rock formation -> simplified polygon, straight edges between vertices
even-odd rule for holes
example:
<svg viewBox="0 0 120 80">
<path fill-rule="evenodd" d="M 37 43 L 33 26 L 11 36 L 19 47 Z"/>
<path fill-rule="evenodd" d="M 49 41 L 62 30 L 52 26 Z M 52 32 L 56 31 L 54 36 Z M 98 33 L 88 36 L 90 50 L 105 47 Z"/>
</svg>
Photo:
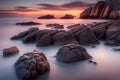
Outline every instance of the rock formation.
<svg viewBox="0 0 120 80">
<path fill-rule="evenodd" d="M 105 1 L 99 1 L 95 6 L 91 8 L 91 7 L 86 9 L 80 14 L 80 18 L 86 18 L 86 19 L 90 18 L 91 20 L 91 18 L 100 19 L 120 19 L 120 1 L 118 0 L 107 0 Z"/>
<path fill-rule="evenodd" d="M 46 15 L 38 17 L 38 19 L 54 19 L 55 18 L 54 15 L 53 15 L 47 14 L 49 15 Z"/>
<path fill-rule="evenodd" d="M 75 16 L 67 14 L 64 16 L 60 18 L 62 19 L 74 19 Z"/>
</svg>

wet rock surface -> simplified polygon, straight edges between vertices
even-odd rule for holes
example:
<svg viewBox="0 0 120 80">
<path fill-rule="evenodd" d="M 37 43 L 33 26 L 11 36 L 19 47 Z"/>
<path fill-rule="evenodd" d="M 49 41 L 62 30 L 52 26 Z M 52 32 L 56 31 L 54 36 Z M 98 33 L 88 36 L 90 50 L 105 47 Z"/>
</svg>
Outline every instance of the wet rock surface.
<svg viewBox="0 0 120 80">
<path fill-rule="evenodd" d="M 15 46 L 12 47 L 3 49 L 3 56 L 6 57 L 18 54 L 19 53 L 19 49 Z"/>
<path fill-rule="evenodd" d="M 58 24 L 54 23 L 56 24 L 47 24 L 46 27 L 54 28 L 55 29 L 64 29 L 64 25 Z"/>
<path fill-rule="evenodd" d="M 63 62 L 74 62 L 88 59 L 92 58 L 92 56 L 90 56 L 84 48 L 78 44 L 70 44 L 66 45 L 59 49 L 59 50 L 56 56 L 56 60 Z"/>
<path fill-rule="evenodd" d="M 41 75 L 45 73 L 50 71 L 50 67 L 46 57 L 42 52 L 38 52 L 37 50 L 32 51 L 34 52 L 29 52 L 24 54 L 24 55 L 19 58 L 15 64 L 15 70 L 18 76 L 24 80 L 35 80 L 39 74 L 40 75 Z"/>
</svg>

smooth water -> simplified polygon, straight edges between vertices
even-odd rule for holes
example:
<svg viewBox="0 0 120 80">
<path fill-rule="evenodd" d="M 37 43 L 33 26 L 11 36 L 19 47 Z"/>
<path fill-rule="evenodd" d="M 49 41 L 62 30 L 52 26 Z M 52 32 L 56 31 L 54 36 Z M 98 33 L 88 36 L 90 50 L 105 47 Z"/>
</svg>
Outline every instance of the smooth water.
<svg viewBox="0 0 120 80">
<path fill-rule="evenodd" d="M 94 20 L 78 19 L 64 20 L 58 19 L 44 20 L 25 18 L 2 18 L 4 19 L 0 19 L 0 50 L 4 49 L 2 48 L 7 48 L 12 46 L 16 46 L 18 47 L 20 51 L 19 55 L 12 56 L 10 57 L 4 58 L 3 55 L 2 51 L 0 51 L 0 80 L 19 80 L 19 79 L 16 74 L 14 68 L 14 64 L 20 56 L 24 53 L 33 51 L 35 49 L 40 50 L 38 51 L 44 52 L 47 57 L 50 64 L 50 72 L 45 74 L 46 75 L 39 76 L 38 80 L 120 80 L 120 75 L 119 77 L 120 71 L 120 52 L 111 51 L 113 47 L 105 46 L 103 41 L 100 42 L 102 43 L 95 48 L 93 48 L 89 46 L 84 46 L 88 52 L 89 54 L 93 56 L 93 61 L 97 61 L 97 65 L 91 64 L 86 60 L 87 61 L 81 61 L 74 63 L 63 63 L 56 61 L 56 59 L 54 57 L 61 46 L 54 46 L 40 47 L 36 47 L 36 45 L 34 43 L 30 44 L 24 44 L 20 41 L 18 40 L 12 41 L 14 40 L 10 40 L 10 36 L 11 37 L 17 34 L 30 28 L 31 27 L 39 27 L 40 29 L 44 29 L 46 24 L 53 23 L 57 23 L 64 24 L 65 26 L 65 27 L 72 24 L 78 24 L 76 23 L 85 24 L 89 24 L 95 22 L 104 22 L 108 20 Z M 36 26 L 16 26 L 15 24 L 18 22 L 23 22 L 26 21 L 33 21 L 42 23 L 42 25 Z"/>
</svg>

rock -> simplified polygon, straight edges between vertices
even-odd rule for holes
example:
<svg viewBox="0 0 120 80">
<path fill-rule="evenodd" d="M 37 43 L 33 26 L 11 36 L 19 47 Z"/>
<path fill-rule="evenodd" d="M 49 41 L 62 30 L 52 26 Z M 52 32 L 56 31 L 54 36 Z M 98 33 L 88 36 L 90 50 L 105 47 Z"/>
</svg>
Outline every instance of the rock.
<svg viewBox="0 0 120 80">
<path fill-rule="evenodd" d="M 55 18 L 54 15 L 53 15 L 47 14 L 49 15 L 46 15 L 38 17 L 38 19 L 54 19 Z"/>
<path fill-rule="evenodd" d="M 92 58 L 83 47 L 78 44 L 69 44 L 67 45 L 66 45 L 59 49 L 59 50 L 57 54 L 56 58 L 58 61 L 67 62 L 74 62 L 88 59 Z"/>
<path fill-rule="evenodd" d="M 116 10 L 118 11 L 112 11 L 110 15 L 110 19 L 120 19 L 120 10 Z"/>
<path fill-rule="evenodd" d="M 64 25 L 56 24 L 57 23 L 53 24 L 47 24 L 46 27 L 49 27 L 57 29 L 64 29 Z"/>
<path fill-rule="evenodd" d="M 113 48 L 113 51 L 120 51 L 120 48 Z"/>
<path fill-rule="evenodd" d="M 16 23 L 16 25 L 21 25 L 25 26 L 32 25 L 41 25 L 41 23 L 34 22 L 30 21 L 32 22 L 26 22 Z"/>
<path fill-rule="evenodd" d="M 22 32 L 17 35 L 14 36 L 10 39 L 14 40 L 18 39 L 23 38 L 27 35 L 32 32 L 37 31 L 40 29 L 38 28 L 30 28 L 29 30 Z"/>
<path fill-rule="evenodd" d="M 116 46 L 120 46 L 120 20 L 116 21 L 114 21 L 112 25 L 110 25 L 106 32 L 106 43 L 104 44 L 109 45 Z"/>
<path fill-rule="evenodd" d="M 53 43 L 53 35 L 54 35 L 59 32 L 56 30 L 51 30 L 51 32 L 47 33 L 49 34 L 44 35 L 38 40 L 37 41 L 37 46 L 46 46 L 54 44 Z"/>
<path fill-rule="evenodd" d="M 15 46 L 9 48 L 3 49 L 3 56 L 6 57 L 18 54 L 19 53 L 19 49 Z"/>
<path fill-rule="evenodd" d="M 41 52 L 39 52 L 36 50 L 32 51 L 34 52 L 29 52 L 24 54 L 24 55 L 19 58 L 15 64 L 15 70 L 19 77 L 25 80 L 35 80 L 33 79 L 37 78 L 38 75 L 41 75 L 49 71 L 50 70 L 50 66 L 45 55 Z"/>
<path fill-rule="evenodd" d="M 90 16 L 90 18 L 99 18 L 100 15 L 106 3 L 104 2 L 106 1 L 99 1 L 92 9 Z"/>
<path fill-rule="evenodd" d="M 67 14 L 64 16 L 60 18 L 62 19 L 74 19 L 75 16 Z"/>
<path fill-rule="evenodd" d="M 106 37 L 106 33 L 107 29 L 112 23 L 111 21 L 109 22 L 104 22 L 97 25 L 91 26 L 91 29 L 94 33 L 98 39 L 104 39 L 105 41 Z"/>
<path fill-rule="evenodd" d="M 86 9 L 80 14 L 80 18 L 83 18 L 86 19 L 84 18 L 88 19 L 89 18 L 91 13 L 92 7 L 90 7 Z"/>
<path fill-rule="evenodd" d="M 60 32 L 56 34 L 53 36 L 53 40 L 54 44 L 63 45 L 65 45 L 71 43 L 77 42 L 75 38 L 72 34 L 72 33 L 68 31 L 69 32 L 66 31 L 64 32 Z"/>
<path fill-rule="evenodd" d="M 93 44 L 91 45 L 95 44 L 99 44 L 99 42 L 92 30 L 87 26 L 81 26 L 70 30 L 70 32 L 74 35 L 76 39 L 79 43 L 79 44 L 84 45 L 89 45 Z"/>
<path fill-rule="evenodd" d="M 87 61 L 90 63 L 96 64 L 98 63 L 91 60 Z"/>
<path fill-rule="evenodd" d="M 69 29 L 74 28 L 80 26 L 80 24 L 74 24 L 66 27 Z"/>
<path fill-rule="evenodd" d="M 105 6 L 102 11 L 99 18 L 102 19 L 109 19 L 110 14 L 112 10 L 112 7 L 109 5 L 105 5 Z"/>
</svg>

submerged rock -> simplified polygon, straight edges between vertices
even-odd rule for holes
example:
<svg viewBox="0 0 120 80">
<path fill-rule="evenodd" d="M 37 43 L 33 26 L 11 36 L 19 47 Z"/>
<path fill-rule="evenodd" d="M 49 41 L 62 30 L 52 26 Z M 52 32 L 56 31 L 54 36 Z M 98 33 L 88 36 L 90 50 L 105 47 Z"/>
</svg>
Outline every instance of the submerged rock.
<svg viewBox="0 0 120 80">
<path fill-rule="evenodd" d="M 64 16 L 60 18 L 62 19 L 74 19 L 75 16 L 67 14 Z"/>
<path fill-rule="evenodd" d="M 16 72 L 20 78 L 24 79 L 25 80 L 35 80 L 33 79 L 37 78 L 37 76 L 45 73 L 49 71 L 50 69 L 50 67 L 46 57 L 42 52 L 38 52 L 37 50 L 32 51 L 34 52 L 29 52 L 24 54 L 24 55 L 19 58 L 15 64 L 15 68 Z"/>
<path fill-rule="evenodd" d="M 26 25 L 24 26 L 33 25 L 41 25 L 41 23 L 35 22 L 31 22 L 33 21 L 29 22 L 26 22 L 16 23 L 16 25 L 24 25 L 22 26 Z"/>
<path fill-rule="evenodd" d="M 79 24 L 74 24 L 66 27 L 69 29 L 73 29 L 71 28 L 79 27 L 81 25 Z"/>
<path fill-rule="evenodd" d="M 47 24 L 46 27 L 49 27 L 57 29 L 63 29 L 64 27 L 64 25 L 56 24 L 57 23 L 53 24 Z"/>
<path fill-rule="evenodd" d="M 38 19 L 54 19 L 55 18 L 54 15 L 53 15 L 47 14 L 49 15 L 46 15 L 38 17 Z"/>
<path fill-rule="evenodd" d="M 79 26 L 81 27 L 77 27 L 75 28 L 70 30 L 70 32 L 74 35 L 76 39 L 79 43 L 79 44 L 84 45 L 89 45 L 93 44 L 91 45 L 95 44 L 99 44 L 99 42 L 92 30 L 87 26 Z"/>
<path fill-rule="evenodd" d="M 3 56 L 6 57 L 18 54 L 19 53 L 19 49 L 15 46 L 9 48 L 3 49 Z"/>
<path fill-rule="evenodd" d="M 59 49 L 59 52 L 58 50 L 56 58 L 58 61 L 67 62 L 74 62 L 88 59 L 92 58 L 93 57 L 89 55 L 85 49 L 86 48 L 84 48 L 78 44 L 69 44 L 67 45 L 66 45 Z"/>
<path fill-rule="evenodd" d="M 14 40 L 18 39 L 23 38 L 27 35 L 32 32 L 37 31 L 40 29 L 38 28 L 31 28 L 26 31 L 20 33 L 10 38 L 13 40 Z"/>
</svg>

